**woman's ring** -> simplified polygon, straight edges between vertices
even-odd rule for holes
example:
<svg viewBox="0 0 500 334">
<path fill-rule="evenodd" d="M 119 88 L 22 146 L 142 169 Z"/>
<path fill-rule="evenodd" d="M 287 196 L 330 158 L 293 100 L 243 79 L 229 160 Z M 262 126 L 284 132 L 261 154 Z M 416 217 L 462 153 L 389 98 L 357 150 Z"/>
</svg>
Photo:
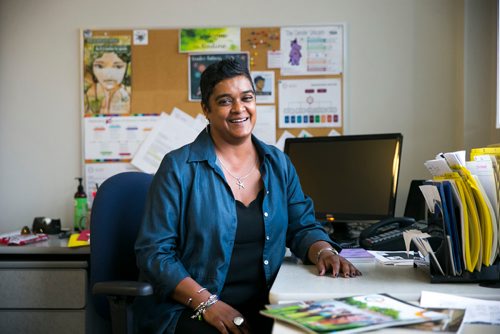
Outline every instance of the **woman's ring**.
<svg viewBox="0 0 500 334">
<path fill-rule="evenodd" d="M 237 326 L 239 327 L 240 326 L 244 323 L 244 318 L 240 317 L 242 316 L 238 316 L 234 318 L 233 319 L 233 323 Z"/>
</svg>

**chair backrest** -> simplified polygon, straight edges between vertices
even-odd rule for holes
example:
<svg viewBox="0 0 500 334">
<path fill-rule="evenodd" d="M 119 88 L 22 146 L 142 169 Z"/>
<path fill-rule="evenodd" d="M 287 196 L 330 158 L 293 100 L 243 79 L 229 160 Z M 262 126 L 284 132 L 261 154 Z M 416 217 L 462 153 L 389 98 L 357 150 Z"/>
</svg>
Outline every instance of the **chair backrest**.
<svg viewBox="0 0 500 334">
<path fill-rule="evenodd" d="M 105 180 L 99 188 L 92 205 L 90 225 L 91 235 L 90 247 L 91 251 L 90 260 L 90 286 L 92 287 L 96 282 L 126 280 L 135 281 L 138 277 L 134 247 L 135 241 L 145 208 L 146 196 L 152 180 L 153 175 L 140 172 L 124 172 L 113 176 Z M 104 318 L 109 319 L 109 307 L 105 296 L 92 296 L 96 312 Z"/>
</svg>

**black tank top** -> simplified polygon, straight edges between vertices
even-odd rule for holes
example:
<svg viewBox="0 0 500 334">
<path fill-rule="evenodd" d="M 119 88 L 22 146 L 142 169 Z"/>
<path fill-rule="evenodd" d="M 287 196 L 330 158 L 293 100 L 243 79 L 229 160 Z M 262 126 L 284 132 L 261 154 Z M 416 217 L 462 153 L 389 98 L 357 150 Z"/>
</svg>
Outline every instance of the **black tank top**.
<svg viewBox="0 0 500 334">
<path fill-rule="evenodd" d="M 265 278 L 262 261 L 263 261 L 263 250 L 265 237 L 264 222 L 262 216 L 262 209 L 263 191 L 260 191 L 255 200 L 247 207 L 242 203 L 236 200 L 237 219 L 238 223 L 233 251 L 227 277 L 220 298 L 225 302 L 233 306 L 248 309 L 253 309 L 262 307 L 267 301 L 268 292 L 266 287 Z"/>
</svg>

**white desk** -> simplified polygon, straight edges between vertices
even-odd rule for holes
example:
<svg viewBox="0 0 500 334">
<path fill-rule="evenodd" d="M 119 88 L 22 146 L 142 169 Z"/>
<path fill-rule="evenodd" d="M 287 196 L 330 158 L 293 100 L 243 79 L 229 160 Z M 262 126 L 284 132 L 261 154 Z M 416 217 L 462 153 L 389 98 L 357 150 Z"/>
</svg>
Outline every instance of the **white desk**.
<svg viewBox="0 0 500 334">
<path fill-rule="evenodd" d="M 419 301 L 421 290 L 433 291 L 458 295 L 467 297 L 500 301 L 500 289 L 494 289 L 480 286 L 474 283 L 466 283 L 430 284 L 428 273 L 422 268 L 413 268 L 413 266 L 388 266 L 377 263 L 356 264 L 357 268 L 362 272 L 363 276 L 352 278 L 334 278 L 326 276 L 317 276 L 316 266 L 306 266 L 285 262 L 281 268 L 270 292 L 270 303 L 288 301 L 346 297 L 352 295 L 375 293 L 387 293 L 397 298 L 407 301 Z M 500 326 L 478 326 L 466 325 L 463 333 L 500 333 Z M 273 334 L 298 333 L 303 333 L 290 326 L 275 322 Z M 395 333 L 393 328 L 377 331 L 377 333 Z"/>
</svg>

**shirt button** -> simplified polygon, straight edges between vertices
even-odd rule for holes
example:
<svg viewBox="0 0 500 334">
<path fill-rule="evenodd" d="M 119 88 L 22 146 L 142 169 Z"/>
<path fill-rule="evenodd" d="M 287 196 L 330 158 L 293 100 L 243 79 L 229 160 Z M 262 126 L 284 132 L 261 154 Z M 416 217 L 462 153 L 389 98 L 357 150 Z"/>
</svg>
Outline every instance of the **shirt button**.
<svg viewBox="0 0 500 334">
<path fill-rule="evenodd" d="M 269 261 L 268 260 L 264 260 L 264 264 L 267 265 L 269 264 Z"/>
<path fill-rule="evenodd" d="M 264 212 L 264 217 L 268 217 L 268 212 Z"/>
<path fill-rule="evenodd" d="M 266 240 L 270 240 L 270 237 L 268 236 L 266 236 Z"/>
<path fill-rule="evenodd" d="M 267 189 L 266 194 L 269 194 L 269 190 L 268 191 Z"/>
</svg>

